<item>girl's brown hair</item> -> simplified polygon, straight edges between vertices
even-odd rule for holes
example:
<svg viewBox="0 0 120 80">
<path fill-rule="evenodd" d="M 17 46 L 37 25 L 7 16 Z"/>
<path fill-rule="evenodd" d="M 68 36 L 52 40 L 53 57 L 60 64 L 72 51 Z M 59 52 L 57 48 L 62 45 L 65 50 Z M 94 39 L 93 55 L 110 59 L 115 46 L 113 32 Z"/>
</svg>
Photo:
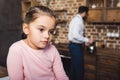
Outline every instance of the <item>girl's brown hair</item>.
<svg viewBox="0 0 120 80">
<path fill-rule="evenodd" d="M 27 12 L 23 21 L 25 23 L 29 23 L 33 21 L 37 18 L 40 16 L 38 15 L 45 15 L 50 16 L 56 18 L 55 14 L 54 13 L 50 8 L 43 6 L 33 6 L 35 7 L 31 7 L 28 12 Z"/>
<path fill-rule="evenodd" d="M 33 8 L 32 6 L 26 14 L 23 20 L 23 23 L 30 24 L 28 23 L 32 22 L 41 15 L 46 15 L 52 17 L 54 17 L 56 20 L 56 17 L 54 13 L 50 8 L 43 6 L 34 6 Z M 27 37 L 23 32 L 22 35 L 22 39 L 25 39 Z"/>
</svg>

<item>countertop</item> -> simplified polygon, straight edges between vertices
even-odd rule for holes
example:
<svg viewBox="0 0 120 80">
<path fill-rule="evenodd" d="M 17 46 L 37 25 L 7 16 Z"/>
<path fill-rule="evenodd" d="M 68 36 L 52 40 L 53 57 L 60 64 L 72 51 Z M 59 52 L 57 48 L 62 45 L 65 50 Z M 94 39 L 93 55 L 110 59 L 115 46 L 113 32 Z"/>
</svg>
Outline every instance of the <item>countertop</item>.
<svg viewBox="0 0 120 80">
<path fill-rule="evenodd" d="M 120 49 L 116 49 L 106 48 L 96 48 L 96 52 L 95 55 L 100 55 L 109 56 L 120 57 Z M 70 53 L 68 48 L 64 48 L 58 47 L 57 48 L 60 53 L 61 54 L 66 56 L 70 56 Z M 87 51 L 85 47 L 84 52 L 86 52 Z"/>
</svg>

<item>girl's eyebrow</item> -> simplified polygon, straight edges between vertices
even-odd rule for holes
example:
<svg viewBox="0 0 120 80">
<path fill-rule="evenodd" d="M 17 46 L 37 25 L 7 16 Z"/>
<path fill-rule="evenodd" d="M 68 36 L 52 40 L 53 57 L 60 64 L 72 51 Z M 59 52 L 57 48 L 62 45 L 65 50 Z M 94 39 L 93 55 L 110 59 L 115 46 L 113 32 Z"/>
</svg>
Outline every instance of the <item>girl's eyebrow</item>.
<svg viewBox="0 0 120 80">
<path fill-rule="evenodd" d="M 45 28 L 45 26 L 43 25 L 38 25 L 38 27 L 41 27 Z"/>
<path fill-rule="evenodd" d="M 43 25 L 38 25 L 38 27 L 47 28 Z M 51 28 L 53 29 L 49 29 L 51 30 L 55 30 L 55 28 Z"/>
</svg>

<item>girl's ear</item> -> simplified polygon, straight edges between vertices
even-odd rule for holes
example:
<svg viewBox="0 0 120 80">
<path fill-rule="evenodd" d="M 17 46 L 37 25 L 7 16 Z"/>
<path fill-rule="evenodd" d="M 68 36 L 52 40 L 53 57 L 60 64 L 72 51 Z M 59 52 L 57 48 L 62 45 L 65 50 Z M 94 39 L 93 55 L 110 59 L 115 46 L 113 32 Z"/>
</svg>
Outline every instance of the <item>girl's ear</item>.
<svg viewBox="0 0 120 80">
<path fill-rule="evenodd" d="M 28 24 L 24 23 L 23 23 L 22 27 L 23 31 L 26 35 L 29 34 L 29 28 Z"/>
</svg>

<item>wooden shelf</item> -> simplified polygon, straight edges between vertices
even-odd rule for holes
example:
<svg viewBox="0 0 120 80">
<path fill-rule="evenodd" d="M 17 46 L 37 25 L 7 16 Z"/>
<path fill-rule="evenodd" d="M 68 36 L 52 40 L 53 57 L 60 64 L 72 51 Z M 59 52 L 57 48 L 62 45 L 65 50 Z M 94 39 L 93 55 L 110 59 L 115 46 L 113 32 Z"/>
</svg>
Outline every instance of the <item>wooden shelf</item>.
<svg viewBox="0 0 120 80">
<path fill-rule="evenodd" d="M 102 10 L 104 8 L 88 8 L 91 10 Z"/>
<path fill-rule="evenodd" d="M 54 12 L 67 12 L 67 10 L 63 9 L 61 10 L 54 10 Z"/>
<path fill-rule="evenodd" d="M 113 24 L 118 25 L 120 25 L 120 22 L 115 22 L 113 21 L 109 22 L 111 21 L 107 22 L 103 21 L 105 22 L 99 21 L 101 22 L 97 21 L 87 21 L 88 24 L 102 24 L 111 25 L 115 25 Z"/>
<path fill-rule="evenodd" d="M 102 24 L 106 23 L 105 24 L 111 23 L 118 24 L 120 23 L 120 18 L 117 16 L 120 16 L 120 7 L 116 7 L 116 5 L 118 1 L 118 0 L 115 1 L 115 0 L 114 1 L 114 3 L 112 7 L 111 4 L 112 4 L 111 0 L 87 0 L 87 2 L 86 2 L 89 7 L 89 10 L 90 8 L 88 15 L 89 13 L 88 20 L 87 19 L 88 23 L 104 23 Z M 93 4 L 97 6 L 95 8 L 91 8 L 91 7 Z M 100 6 L 101 5 L 103 6 Z"/>
<path fill-rule="evenodd" d="M 114 9 L 112 10 L 116 9 L 120 10 L 120 7 L 114 7 L 112 8 L 108 7 L 105 9 Z"/>
<path fill-rule="evenodd" d="M 22 2 L 25 1 L 31 1 L 29 0 L 21 0 Z"/>
<path fill-rule="evenodd" d="M 58 10 L 54 10 L 54 11 L 57 16 L 57 24 L 62 25 L 60 24 L 65 24 L 69 21 L 67 19 L 66 21 L 67 10 L 65 9 L 60 9 Z"/>
<path fill-rule="evenodd" d="M 65 20 L 59 20 L 58 19 L 57 24 L 67 23 L 69 21 Z"/>
</svg>

